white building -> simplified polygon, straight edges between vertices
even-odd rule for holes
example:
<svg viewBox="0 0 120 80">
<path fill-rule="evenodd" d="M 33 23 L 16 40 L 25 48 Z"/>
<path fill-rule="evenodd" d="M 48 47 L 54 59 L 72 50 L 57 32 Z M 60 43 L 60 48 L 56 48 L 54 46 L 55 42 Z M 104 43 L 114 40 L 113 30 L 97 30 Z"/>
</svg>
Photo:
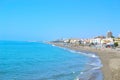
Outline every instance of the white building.
<svg viewBox="0 0 120 80">
<path fill-rule="evenodd" d="M 101 38 L 96 38 L 94 39 L 90 39 L 90 43 L 99 44 L 101 44 Z"/>
<path fill-rule="evenodd" d="M 105 38 L 107 39 L 102 39 L 101 42 L 101 44 L 113 44 L 114 42 L 113 38 Z"/>
<path fill-rule="evenodd" d="M 80 41 L 80 39 L 70 39 L 70 43 L 74 44 L 75 43 L 79 43 Z"/>
<path fill-rule="evenodd" d="M 69 43 L 70 41 L 70 39 L 68 39 L 64 40 L 65 43 Z"/>
</svg>

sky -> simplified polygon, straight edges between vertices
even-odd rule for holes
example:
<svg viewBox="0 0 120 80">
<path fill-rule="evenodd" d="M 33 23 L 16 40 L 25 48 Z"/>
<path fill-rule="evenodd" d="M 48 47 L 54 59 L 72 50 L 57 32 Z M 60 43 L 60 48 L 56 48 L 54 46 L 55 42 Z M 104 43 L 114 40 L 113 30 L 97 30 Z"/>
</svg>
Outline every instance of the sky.
<svg viewBox="0 0 120 80">
<path fill-rule="evenodd" d="M 100 35 L 106 35 L 106 33 L 108 30 L 112 31 L 114 36 L 118 36 L 119 33 L 120 35 L 120 0 L 0 0 L 0 40 L 7 40 L 26 41 L 35 41 L 48 40 L 52 40 L 64 38 L 89 38 L 94 37 Z"/>
</svg>

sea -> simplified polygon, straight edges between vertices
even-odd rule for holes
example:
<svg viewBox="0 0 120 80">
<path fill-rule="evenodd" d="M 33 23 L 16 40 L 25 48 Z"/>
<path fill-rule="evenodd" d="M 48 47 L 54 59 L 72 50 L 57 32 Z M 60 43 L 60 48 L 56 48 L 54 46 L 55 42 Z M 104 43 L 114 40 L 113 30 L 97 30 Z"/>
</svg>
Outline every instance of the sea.
<svg viewBox="0 0 120 80">
<path fill-rule="evenodd" d="M 0 80 L 103 80 L 103 75 L 100 68 L 102 67 L 101 61 L 100 60 L 98 56 L 97 56 L 93 53 L 84 52 L 80 52 L 72 50 L 65 48 L 58 47 L 54 45 L 52 45 L 42 42 L 36 42 L 18 41 L 0 41 Z"/>
</svg>

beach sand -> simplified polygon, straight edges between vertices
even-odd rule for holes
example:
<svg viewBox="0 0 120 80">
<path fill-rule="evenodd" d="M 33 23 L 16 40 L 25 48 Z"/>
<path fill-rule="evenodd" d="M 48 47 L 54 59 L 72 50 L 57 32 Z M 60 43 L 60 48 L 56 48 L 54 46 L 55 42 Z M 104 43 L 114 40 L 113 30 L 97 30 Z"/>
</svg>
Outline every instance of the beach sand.
<svg viewBox="0 0 120 80">
<path fill-rule="evenodd" d="M 70 49 L 79 51 L 84 52 L 91 52 L 97 54 L 100 58 L 102 62 L 103 65 L 102 70 L 103 75 L 104 79 L 105 80 L 120 80 L 120 51 L 118 51 L 115 49 L 105 49 L 107 48 L 99 49 L 86 46 L 79 46 L 68 44 L 64 45 L 66 44 L 60 43 L 51 43 L 49 44 L 53 44 L 57 46 L 68 48 Z"/>
</svg>

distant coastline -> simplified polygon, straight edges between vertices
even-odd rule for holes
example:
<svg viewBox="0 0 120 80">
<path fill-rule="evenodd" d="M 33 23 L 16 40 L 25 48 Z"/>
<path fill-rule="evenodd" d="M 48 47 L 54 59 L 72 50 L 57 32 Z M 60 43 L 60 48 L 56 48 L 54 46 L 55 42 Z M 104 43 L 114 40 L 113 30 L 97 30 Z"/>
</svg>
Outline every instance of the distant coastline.
<svg viewBox="0 0 120 80">
<path fill-rule="evenodd" d="M 119 67 L 120 63 L 120 51 L 113 49 L 109 49 L 105 48 L 103 49 L 97 48 L 99 49 L 87 46 L 74 45 L 74 44 L 59 42 L 48 42 L 48 43 L 53 45 L 62 47 L 78 51 L 83 52 L 84 52 L 88 53 L 86 52 L 90 53 L 91 52 L 97 54 L 99 56 L 101 60 L 103 65 L 102 70 L 101 68 L 104 78 L 104 80 L 119 80 L 120 78 L 119 74 L 120 76 L 120 65 Z"/>
</svg>

